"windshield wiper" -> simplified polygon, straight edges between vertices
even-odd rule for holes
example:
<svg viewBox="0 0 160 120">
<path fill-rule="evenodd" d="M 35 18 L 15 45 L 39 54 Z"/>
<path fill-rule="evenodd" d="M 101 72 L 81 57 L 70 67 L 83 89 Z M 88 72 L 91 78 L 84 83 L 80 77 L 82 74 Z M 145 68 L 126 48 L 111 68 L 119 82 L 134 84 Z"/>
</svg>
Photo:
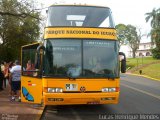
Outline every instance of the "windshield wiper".
<svg viewBox="0 0 160 120">
<path fill-rule="evenodd" d="M 95 72 L 94 76 L 97 77 L 102 77 L 110 79 L 115 79 L 116 78 L 114 74 L 96 74 Z"/>
<path fill-rule="evenodd" d="M 115 79 L 117 77 L 113 74 L 103 74 L 103 76 L 109 79 Z"/>
</svg>

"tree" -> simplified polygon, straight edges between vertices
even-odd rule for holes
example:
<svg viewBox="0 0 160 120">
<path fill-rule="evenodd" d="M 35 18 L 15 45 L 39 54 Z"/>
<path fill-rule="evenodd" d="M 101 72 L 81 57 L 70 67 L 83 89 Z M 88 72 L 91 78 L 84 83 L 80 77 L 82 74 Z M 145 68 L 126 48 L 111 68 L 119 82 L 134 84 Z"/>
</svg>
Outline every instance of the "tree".
<svg viewBox="0 0 160 120">
<path fill-rule="evenodd" d="M 0 60 L 11 61 L 11 60 L 20 59 L 20 54 L 21 46 L 26 44 L 31 43 L 37 40 L 39 36 L 39 32 L 40 30 L 39 26 L 40 20 L 40 13 L 35 11 L 34 12 L 34 8 L 32 8 L 32 4 L 26 0 L 21 0 L 19 3 L 18 0 L 1 0 L 0 3 L 0 46 L 0 56 L 1 54 Z"/>
<path fill-rule="evenodd" d="M 0 16 L 12 16 L 16 17 L 21 18 L 31 17 L 37 19 L 41 19 L 38 17 L 33 15 L 32 13 L 36 11 L 34 10 L 40 10 L 38 9 L 34 9 L 34 5 L 32 4 L 36 3 L 32 0 L 28 1 L 29 0 L 17 0 L 19 1 L 15 0 L 1 0 L 0 3 L 2 7 L 1 7 L 0 12 Z M 15 9 L 10 9 L 10 5 L 14 5 Z M 14 11 L 17 10 L 18 10 L 18 12 Z M 25 9 L 26 8 L 28 9 Z"/>
<path fill-rule="evenodd" d="M 117 26 L 116 24 L 117 36 L 118 41 L 119 39 L 120 46 L 124 44 L 126 44 L 126 38 L 125 34 L 126 32 L 127 26 L 123 24 L 118 24 Z"/>
<path fill-rule="evenodd" d="M 132 50 L 132 57 L 135 58 L 137 49 L 139 48 L 139 44 L 142 36 L 141 33 L 140 29 L 139 28 L 137 33 L 137 28 L 131 25 L 117 24 L 119 25 L 116 25 L 117 32 L 118 36 L 118 40 L 120 41 L 120 45 L 124 44 L 128 44 Z"/>
<path fill-rule="evenodd" d="M 141 34 L 140 32 L 138 36 L 137 29 L 137 28 L 131 25 L 127 25 L 126 34 L 125 35 L 130 47 L 132 50 L 132 57 L 135 58 L 136 56 L 136 52 L 139 47 L 139 45 L 141 38 Z"/>
<path fill-rule="evenodd" d="M 152 12 L 148 13 L 146 13 L 147 17 L 146 16 L 146 21 L 147 23 L 150 19 L 151 23 L 151 27 L 152 27 L 151 31 L 149 35 L 151 35 L 151 39 L 152 41 L 156 46 L 157 47 L 153 49 L 152 52 L 154 58 L 160 59 L 160 53 L 159 55 L 160 51 L 160 7 L 159 9 L 155 10 L 157 9 L 153 9 Z"/>
<path fill-rule="evenodd" d="M 151 27 L 154 28 L 157 26 L 157 21 L 158 23 L 157 18 L 157 10 L 153 9 L 152 12 L 148 13 L 146 13 L 147 17 L 145 18 L 146 20 L 147 23 L 151 18 Z"/>
</svg>

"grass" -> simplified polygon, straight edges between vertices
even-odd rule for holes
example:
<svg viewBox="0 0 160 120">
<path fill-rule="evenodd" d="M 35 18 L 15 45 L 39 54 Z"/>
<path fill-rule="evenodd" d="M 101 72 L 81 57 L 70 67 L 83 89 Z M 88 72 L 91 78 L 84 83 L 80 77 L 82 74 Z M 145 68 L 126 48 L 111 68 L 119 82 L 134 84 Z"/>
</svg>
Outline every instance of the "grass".
<svg viewBox="0 0 160 120">
<path fill-rule="evenodd" d="M 130 68 L 130 69 L 134 67 L 140 66 L 141 65 L 148 64 L 158 61 L 160 61 L 160 60 L 154 59 L 151 57 L 142 57 L 144 58 L 140 57 L 138 58 L 127 58 L 127 68 L 131 67 Z"/>
<path fill-rule="evenodd" d="M 160 63 L 156 64 L 153 64 L 148 66 L 141 69 L 142 71 L 142 75 L 146 75 L 152 77 L 153 78 L 160 79 Z M 139 71 L 135 71 L 134 73 L 139 74 Z"/>
<path fill-rule="evenodd" d="M 153 78 L 160 79 L 160 65 L 160 60 L 154 59 L 151 57 L 144 57 L 142 58 L 128 58 L 127 61 L 127 68 L 131 68 L 129 70 L 133 68 L 137 68 L 138 69 L 134 69 L 137 71 L 132 71 L 132 73 L 140 74 L 139 73 L 140 68 L 142 71 L 142 75 L 146 75 L 151 77 Z M 139 68 L 137 67 L 141 66 L 143 65 L 143 67 Z M 159 63 L 153 63 L 155 62 L 159 62 Z"/>
</svg>

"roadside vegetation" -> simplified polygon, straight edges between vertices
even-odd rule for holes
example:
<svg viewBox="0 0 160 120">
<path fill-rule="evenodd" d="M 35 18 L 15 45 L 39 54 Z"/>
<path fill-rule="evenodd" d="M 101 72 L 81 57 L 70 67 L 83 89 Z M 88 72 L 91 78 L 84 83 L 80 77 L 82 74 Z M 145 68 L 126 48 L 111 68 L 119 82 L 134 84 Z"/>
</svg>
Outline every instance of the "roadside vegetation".
<svg viewBox="0 0 160 120">
<path fill-rule="evenodd" d="M 153 64 L 146 67 L 142 68 L 142 75 L 146 75 L 151 77 L 154 78 L 159 79 L 160 81 L 160 62 L 159 64 L 157 63 L 158 64 Z M 139 74 L 139 71 L 135 71 L 134 73 Z"/>
<path fill-rule="evenodd" d="M 160 62 L 160 60 L 156 59 L 155 59 L 152 57 L 139 57 L 137 58 L 127 58 L 127 69 L 131 69 L 137 67 L 147 64 L 151 64 L 155 62 Z"/>
<path fill-rule="evenodd" d="M 31 43 L 35 42 L 39 39 L 40 33 L 40 24 L 41 18 L 42 18 L 40 13 L 36 8 L 38 5 L 35 0 L 0 0 L 0 61 L 8 61 L 6 62 L 12 61 L 16 59 L 20 59 L 21 57 L 20 50 L 21 52 L 21 46 Z"/>
<path fill-rule="evenodd" d="M 136 26 L 130 25 L 120 24 L 116 25 L 116 27 L 118 35 L 118 39 L 120 43 L 120 47 L 122 45 L 127 45 L 131 48 L 132 52 L 132 57 L 134 58 L 128 58 L 127 61 L 127 72 L 132 73 L 140 74 L 149 76 L 160 80 L 160 8 L 156 9 L 154 8 L 152 11 L 145 14 L 146 15 L 145 20 L 146 18 L 146 22 L 149 22 L 151 26 L 150 34 L 149 32 L 148 35 L 149 36 L 151 37 L 151 41 L 155 46 L 155 48 L 151 49 L 151 50 L 153 57 L 142 57 L 136 58 L 136 52 L 140 43 L 142 35 L 140 29 L 135 27 Z"/>
<path fill-rule="evenodd" d="M 160 60 L 152 58 L 153 57 L 142 57 L 140 58 L 128 58 L 127 61 L 127 72 L 133 73 L 140 74 L 139 71 L 142 70 L 142 75 L 146 75 L 157 79 L 160 79 Z"/>
<path fill-rule="evenodd" d="M 120 47 L 122 45 L 128 45 L 130 48 L 132 52 L 132 57 L 135 58 L 136 58 L 136 51 L 138 50 L 140 42 L 141 42 L 141 38 L 146 35 L 143 33 L 142 35 L 141 30 L 142 29 L 135 26 L 131 25 L 130 24 L 126 25 L 122 23 L 117 25 L 116 24 L 117 35 L 118 33 L 117 37 L 120 43 Z M 145 18 L 146 22 L 150 23 L 151 27 L 151 29 L 149 33 L 148 34 L 151 38 L 152 45 L 156 45 L 154 46 L 156 47 L 151 50 L 153 57 L 153 58 L 160 59 L 160 8 L 155 9 L 155 7 L 152 11 L 145 14 Z"/>
</svg>

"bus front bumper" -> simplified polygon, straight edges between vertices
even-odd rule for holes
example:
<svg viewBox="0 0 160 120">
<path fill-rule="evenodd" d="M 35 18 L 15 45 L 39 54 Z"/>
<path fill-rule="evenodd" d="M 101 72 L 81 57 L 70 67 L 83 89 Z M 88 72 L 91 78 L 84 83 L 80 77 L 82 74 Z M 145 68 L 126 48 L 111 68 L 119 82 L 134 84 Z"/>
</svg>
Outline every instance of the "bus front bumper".
<svg viewBox="0 0 160 120">
<path fill-rule="evenodd" d="M 43 100 L 45 105 L 65 105 L 82 104 L 117 104 L 119 99 L 119 92 L 114 92 L 112 93 L 43 93 Z"/>
</svg>

